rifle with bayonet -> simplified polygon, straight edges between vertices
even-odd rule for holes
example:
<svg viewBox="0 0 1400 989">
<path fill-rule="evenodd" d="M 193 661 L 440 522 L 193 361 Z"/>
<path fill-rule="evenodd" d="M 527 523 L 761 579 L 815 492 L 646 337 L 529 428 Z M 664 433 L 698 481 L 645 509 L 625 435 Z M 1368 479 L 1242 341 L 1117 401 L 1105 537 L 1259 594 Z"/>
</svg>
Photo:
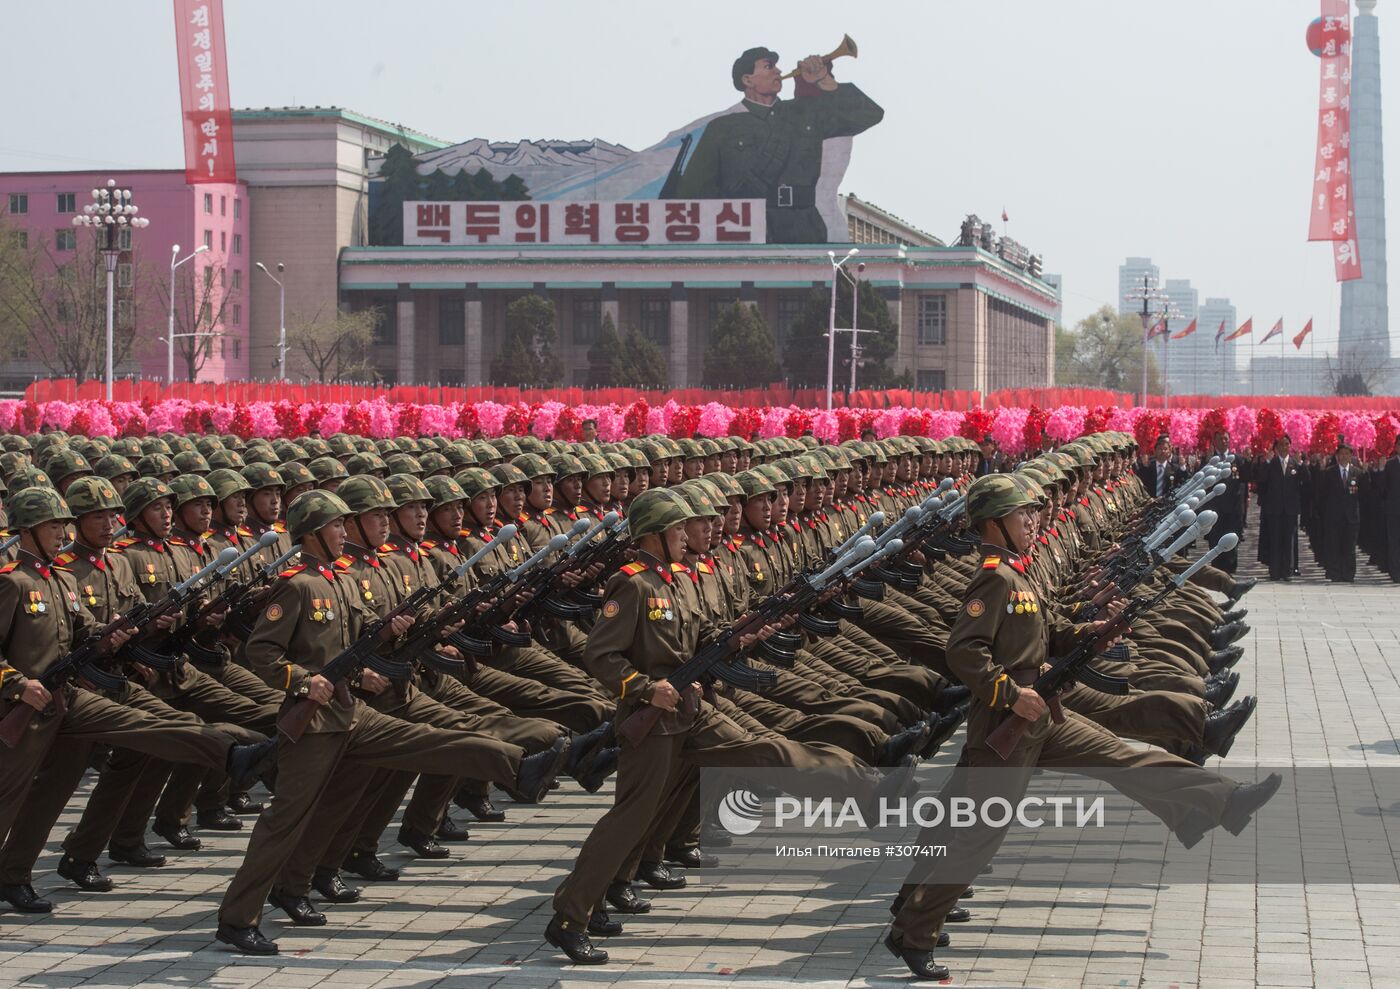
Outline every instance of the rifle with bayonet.
<svg viewBox="0 0 1400 989">
<path fill-rule="evenodd" d="M 686 713 L 693 712 L 693 692 L 688 692 L 690 687 L 711 680 L 718 680 L 749 691 L 763 692 L 777 681 L 773 672 L 754 668 L 731 655 L 741 652 L 740 639 L 792 615 L 800 616 L 825 594 L 837 592 L 865 567 L 902 548 L 902 543 L 896 539 L 877 550 L 876 541 L 865 536 L 818 572 L 800 574 L 738 619 L 665 678 L 682 697 Z M 664 711 L 648 703 L 634 711 L 618 726 L 618 735 L 637 745 L 651 733 Z"/>
<path fill-rule="evenodd" d="M 126 679 L 101 669 L 102 644 L 110 634 L 126 628 L 134 629 L 138 634 L 117 653 L 125 658 L 132 644 L 153 627 L 156 620 L 184 608 L 209 579 L 237 556 L 237 551 L 229 547 L 213 561 L 181 583 L 174 586 L 165 598 L 154 603 L 144 601 L 124 615 L 117 615 L 103 628 L 87 636 L 68 653 L 36 678 L 51 693 L 54 713 L 60 717 L 67 711 L 63 688 L 72 681 L 82 678 L 96 689 L 109 692 L 123 689 Z M 17 746 L 36 712 L 30 705 L 21 702 L 14 705 L 0 724 L 0 742 L 11 748 Z M 138 651 L 129 657 L 135 661 L 144 662 Z"/>
<path fill-rule="evenodd" d="M 234 610 L 294 556 L 299 552 L 299 547 L 294 547 L 245 581 L 225 580 L 222 590 L 203 605 L 178 628 L 171 633 L 161 645 L 161 652 L 171 656 L 187 655 L 196 665 L 221 666 L 225 656 L 220 650 L 203 645 L 196 637 L 203 628 L 203 620 L 227 612 L 230 617 L 234 614 Z M 239 553 L 231 563 L 221 569 L 218 577 L 222 578 L 237 571 L 239 567 L 264 549 L 278 542 L 280 534 L 269 529 L 253 545 Z"/>
<path fill-rule="evenodd" d="M 1063 723 L 1065 716 L 1058 696 L 1076 681 L 1101 692 L 1122 696 L 1128 693 L 1130 685 L 1126 679 L 1101 673 L 1089 665 L 1116 639 L 1130 630 L 1133 620 L 1154 608 L 1221 553 L 1234 549 L 1238 542 L 1238 535 L 1231 533 L 1184 571 L 1170 579 L 1165 587 L 1151 597 L 1131 600 L 1118 614 L 1106 619 L 1100 627 L 1082 637 L 1078 645 L 1063 657 L 1053 661 L 1048 669 L 1037 677 L 1031 688 L 1046 702 L 1055 724 Z M 1034 723 L 1009 711 L 1007 717 L 986 737 L 986 744 L 1004 760 L 1008 759 L 1017 744 Z"/>
</svg>

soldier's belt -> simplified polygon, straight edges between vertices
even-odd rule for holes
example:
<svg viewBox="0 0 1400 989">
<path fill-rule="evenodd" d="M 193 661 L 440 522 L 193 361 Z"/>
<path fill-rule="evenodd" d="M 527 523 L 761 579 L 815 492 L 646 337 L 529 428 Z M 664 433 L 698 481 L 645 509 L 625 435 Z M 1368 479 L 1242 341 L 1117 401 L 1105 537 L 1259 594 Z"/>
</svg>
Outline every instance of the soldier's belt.
<svg viewBox="0 0 1400 989">
<path fill-rule="evenodd" d="M 768 207 L 777 208 L 814 208 L 816 203 L 816 185 L 791 185 L 783 184 L 774 187 L 773 192 L 766 201 Z"/>
</svg>

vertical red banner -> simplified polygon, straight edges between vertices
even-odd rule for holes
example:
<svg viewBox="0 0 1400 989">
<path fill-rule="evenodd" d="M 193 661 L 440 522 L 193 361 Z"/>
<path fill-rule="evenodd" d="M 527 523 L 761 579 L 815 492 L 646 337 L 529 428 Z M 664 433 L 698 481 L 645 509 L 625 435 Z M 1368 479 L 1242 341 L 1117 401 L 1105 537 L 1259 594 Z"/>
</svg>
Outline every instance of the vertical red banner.
<svg viewBox="0 0 1400 989">
<path fill-rule="evenodd" d="M 1352 197 L 1351 138 L 1350 123 L 1351 101 L 1351 61 L 1350 0 L 1321 0 L 1321 16 L 1308 29 L 1308 45 L 1320 61 L 1320 78 L 1317 152 L 1308 239 L 1333 242 L 1336 277 L 1339 281 L 1361 277 L 1355 230 L 1355 211 Z"/>
<path fill-rule="evenodd" d="M 189 184 L 234 182 L 236 176 L 226 58 L 222 0 L 174 0 L 177 51 L 186 159 L 186 180 Z"/>
</svg>

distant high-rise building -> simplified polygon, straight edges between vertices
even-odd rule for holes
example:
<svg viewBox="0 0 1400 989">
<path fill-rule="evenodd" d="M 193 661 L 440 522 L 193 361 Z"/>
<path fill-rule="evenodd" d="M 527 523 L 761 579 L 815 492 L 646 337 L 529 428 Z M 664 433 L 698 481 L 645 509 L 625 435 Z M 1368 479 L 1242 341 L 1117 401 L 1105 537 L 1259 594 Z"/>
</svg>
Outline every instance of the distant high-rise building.
<svg viewBox="0 0 1400 989">
<path fill-rule="evenodd" d="M 1391 350 L 1388 310 L 1382 136 L 1382 115 L 1378 24 L 1374 12 L 1377 0 L 1357 0 L 1358 13 L 1352 24 L 1351 142 L 1350 147 L 1356 238 L 1363 278 L 1342 283 L 1339 335 L 1339 360 L 1343 369 L 1352 362 L 1364 367 L 1389 366 Z"/>
<path fill-rule="evenodd" d="M 1216 394 L 1227 394 L 1236 392 L 1235 355 L 1236 343 L 1223 340 L 1237 329 L 1236 307 L 1226 298 L 1207 298 L 1197 311 L 1198 329 L 1188 340 L 1195 339 L 1201 355 L 1198 360 L 1198 383 L 1181 393 Z"/>
<path fill-rule="evenodd" d="M 1199 294 L 1188 279 L 1167 279 L 1162 289 L 1172 310 L 1178 315 L 1168 321 L 1168 334 L 1154 339 L 1153 348 L 1160 372 L 1164 375 L 1170 394 L 1194 394 L 1200 392 L 1200 374 L 1212 370 L 1213 356 L 1212 342 L 1199 340 L 1199 331 L 1179 340 L 1170 339 L 1199 317 Z"/>
<path fill-rule="evenodd" d="M 1130 297 L 1141 291 L 1144 283 L 1144 276 L 1149 276 L 1154 287 L 1160 286 L 1160 269 L 1148 257 L 1129 257 L 1119 268 L 1119 295 L 1117 307 L 1120 314 L 1137 313 L 1141 311 L 1141 303 L 1129 301 Z"/>
</svg>

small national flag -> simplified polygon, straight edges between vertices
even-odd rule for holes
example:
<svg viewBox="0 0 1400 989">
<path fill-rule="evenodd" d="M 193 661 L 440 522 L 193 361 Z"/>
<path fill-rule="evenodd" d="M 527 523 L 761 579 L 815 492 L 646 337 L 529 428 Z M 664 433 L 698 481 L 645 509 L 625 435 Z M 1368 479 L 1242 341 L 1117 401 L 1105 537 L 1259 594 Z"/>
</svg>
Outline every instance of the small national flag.
<svg viewBox="0 0 1400 989">
<path fill-rule="evenodd" d="M 1009 216 L 1007 211 L 1005 207 L 1003 207 L 1001 218 L 1004 223 L 1009 221 Z"/>
<path fill-rule="evenodd" d="M 1150 340 L 1158 336 L 1165 335 L 1168 331 L 1168 326 L 1167 319 L 1164 317 L 1155 324 L 1148 332 L 1147 339 Z"/>
<path fill-rule="evenodd" d="M 1283 334 L 1283 320 L 1281 317 L 1265 336 L 1257 342 L 1261 344 L 1266 342 L 1274 337 Z"/>
<path fill-rule="evenodd" d="M 1252 333 L 1252 316 L 1234 332 L 1225 338 L 1225 342 L 1230 342 L 1248 334 Z"/>
<path fill-rule="evenodd" d="M 1197 329 L 1197 320 L 1193 319 L 1187 327 L 1171 337 L 1171 339 L 1182 339 L 1194 333 Z"/>
<path fill-rule="evenodd" d="M 1222 320 L 1215 336 L 1215 345 L 1217 349 L 1219 344 L 1226 331 L 1226 320 L 1222 319 Z"/>
<path fill-rule="evenodd" d="M 1313 327 L 1313 320 L 1310 318 L 1300 333 L 1293 338 L 1293 343 L 1296 349 L 1300 350 L 1304 341 L 1312 331 Z"/>
</svg>

